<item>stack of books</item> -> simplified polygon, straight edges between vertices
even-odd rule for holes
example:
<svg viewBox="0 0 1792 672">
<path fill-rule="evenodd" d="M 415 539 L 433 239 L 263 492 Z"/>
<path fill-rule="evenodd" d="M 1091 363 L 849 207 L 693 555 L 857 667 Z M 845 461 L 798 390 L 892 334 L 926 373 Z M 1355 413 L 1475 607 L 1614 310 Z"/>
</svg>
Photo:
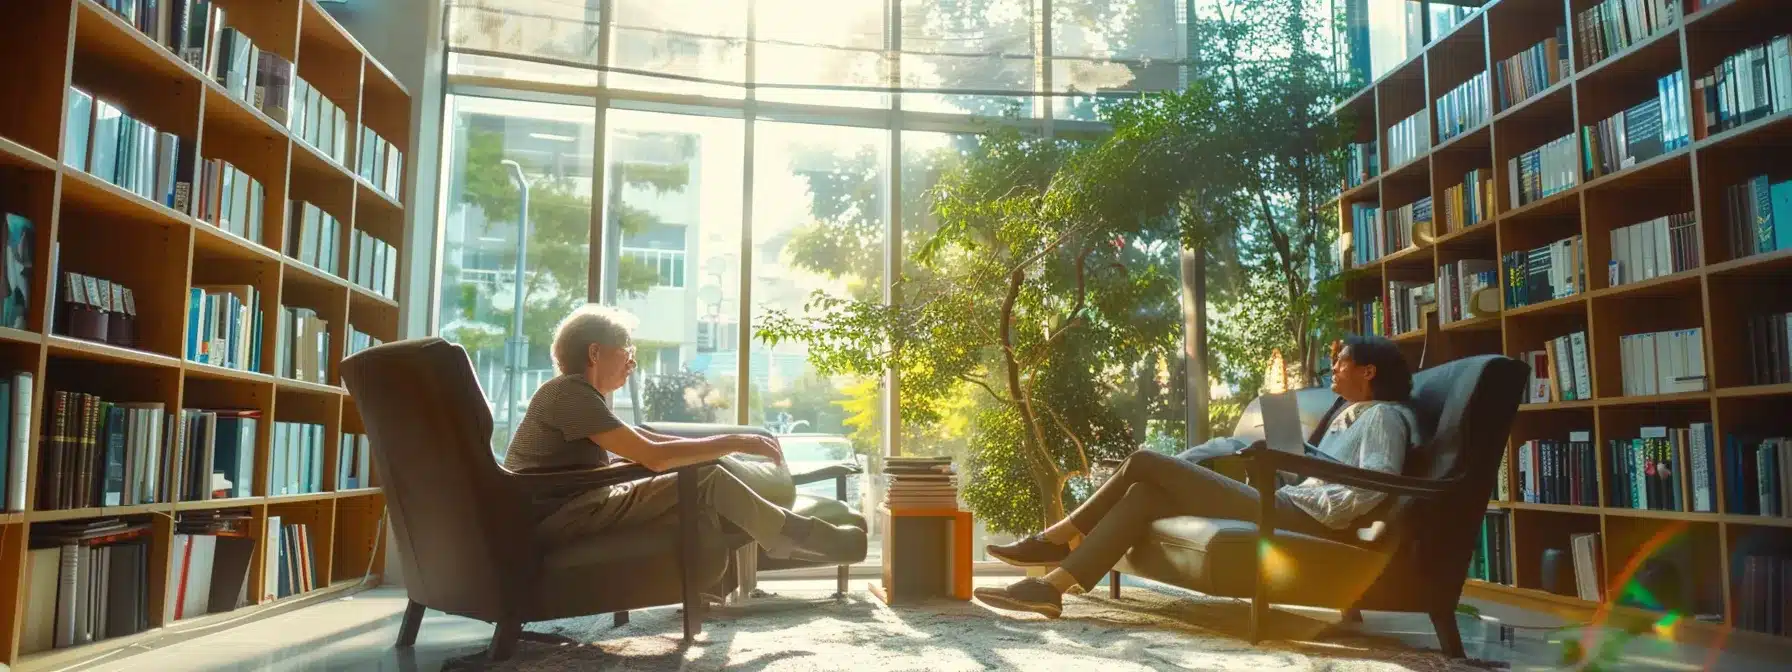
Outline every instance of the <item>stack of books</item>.
<svg viewBox="0 0 1792 672">
<path fill-rule="evenodd" d="M 949 457 L 890 457 L 885 460 L 884 470 L 888 480 L 885 503 L 889 510 L 938 509 L 958 509 L 955 471 Z"/>
</svg>

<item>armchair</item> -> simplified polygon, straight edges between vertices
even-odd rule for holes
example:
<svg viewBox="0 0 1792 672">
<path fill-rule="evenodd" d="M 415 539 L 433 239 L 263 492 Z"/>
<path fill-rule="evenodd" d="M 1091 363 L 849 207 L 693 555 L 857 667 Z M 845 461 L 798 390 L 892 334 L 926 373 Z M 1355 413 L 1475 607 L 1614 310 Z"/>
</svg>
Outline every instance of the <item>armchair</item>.
<svg viewBox="0 0 1792 672">
<path fill-rule="evenodd" d="M 1464 656 L 1454 611 L 1467 575 L 1478 525 L 1497 480 L 1497 472 L 1528 373 L 1528 366 L 1509 358 L 1485 355 L 1458 360 L 1415 374 L 1412 406 L 1420 419 L 1423 444 L 1410 450 L 1402 474 L 1387 474 L 1271 450 L 1260 439 L 1241 452 L 1265 506 L 1255 522 L 1184 516 L 1159 520 L 1114 570 L 1137 575 L 1211 595 L 1252 598 L 1251 641 L 1259 641 L 1272 602 L 1339 608 L 1351 619 L 1364 610 L 1421 612 L 1430 615 L 1444 653 L 1456 658 Z M 1392 494 L 1364 519 L 1370 527 L 1323 538 L 1273 528 L 1275 473 L 1287 472 Z M 1118 597 L 1119 581 L 1111 581 L 1110 594 Z"/>
<path fill-rule="evenodd" d="M 716 515 L 699 507 L 695 479 L 684 477 L 699 465 L 680 469 L 677 525 L 630 528 L 560 545 L 548 545 L 533 535 L 532 496 L 564 488 L 587 488 L 646 477 L 649 470 L 634 464 L 548 473 L 513 473 L 493 461 L 491 451 L 492 419 L 464 350 L 437 337 L 392 342 L 356 354 L 342 361 L 342 373 L 375 451 L 371 459 L 382 480 L 409 600 L 396 645 L 413 646 L 426 607 L 496 624 L 489 654 L 496 661 L 511 656 L 524 623 L 670 604 L 682 604 L 685 640 L 699 633 L 705 605 L 698 595 L 721 578 L 731 552 L 751 541 L 743 534 L 725 532 Z"/>
</svg>

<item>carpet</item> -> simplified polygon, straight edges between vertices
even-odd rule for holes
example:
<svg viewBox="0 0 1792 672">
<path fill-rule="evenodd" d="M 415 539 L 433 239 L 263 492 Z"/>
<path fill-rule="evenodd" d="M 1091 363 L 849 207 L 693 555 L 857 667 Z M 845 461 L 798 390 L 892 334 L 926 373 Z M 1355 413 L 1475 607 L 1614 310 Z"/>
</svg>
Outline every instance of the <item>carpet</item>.
<svg viewBox="0 0 1792 672">
<path fill-rule="evenodd" d="M 994 612 L 977 603 L 944 600 L 889 607 L 861 589 L 842 599 L 776 596 L 712 610 L 697 641 L 681 648 L 679 610 L 673 606 L 634 612 L 630 624 L 614 628 L 608 615 L 531 624 L 528 630 L 562 636 L 584 644 L 568 645 L 523 640 L 512 660 L 491 664 L 481 652 L 450 660 L 443 670 L 502 672 L 512 670 L 980 670 L 1002 669 L 1203 670 L 1479 670 L 1489 665 L 1472 661 L 1453 661 L 1434 651 L 1415 650 L 1389 638 L 1357 633 L 1319 633 L 1327 624 L 1277 610 L 1277 632 L 1295 633 L 1300 641 L 1269 641 L 1254 646 L 1240 638 L 1249 616 L 1248 603 L 1129 586 L 1120 601 L 1094 595 L 1067 596 L 1062 619 Z"/>
</svg>

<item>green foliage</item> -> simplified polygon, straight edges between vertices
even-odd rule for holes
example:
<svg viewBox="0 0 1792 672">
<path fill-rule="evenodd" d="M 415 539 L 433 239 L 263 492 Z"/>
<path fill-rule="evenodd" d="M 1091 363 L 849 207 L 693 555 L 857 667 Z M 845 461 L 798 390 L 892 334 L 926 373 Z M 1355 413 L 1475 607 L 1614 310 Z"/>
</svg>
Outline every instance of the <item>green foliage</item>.
<svg viewBox="0 0 1792 672">
<path fill-rule="evenodd" d="M 590 195 L 579 181 L 554 171 L 552 166 L 533 164 L 527 156 L 507 157 L 501 132 L 475 127 L 468 131 L 465 168 L 460 177 L 462 202 L 479 207 L 488 222 L 515 223 L 520 214 L 521 196 L 501 162 L 507 158 L 517 161 L 533 181 L 530 192 L 529 233 L 526 250 L 524 334 L 543 362 L 553 329 L 566 314 L 589 299 L 590 222 L 592 207 Z M 462 321 L 491 325 L 492 329 L 462 328 L 452 336 L 470 349 L 501 344 L 511 322 L 513 287 L 507 283 L 481 285 L 469 282 L 444 291 L 459 300 L 455 310 Z M 665 192 L 683 189 L 690 179 L 687 168 L 644 163 L 612 166 L 621 172 L 621 181 L 628 186 Z M 639 295 L 657 279 L 656 271 L 630 258 L 621 258 L 618 269 L 619 289 L 624 295 Z M 622 202 L 617 209 L 625 236 L 659 223 L 651 214 Z M 499 267 L 515 267 L 514 248 L 506 245 L 499 253 Z"/>
</svg>

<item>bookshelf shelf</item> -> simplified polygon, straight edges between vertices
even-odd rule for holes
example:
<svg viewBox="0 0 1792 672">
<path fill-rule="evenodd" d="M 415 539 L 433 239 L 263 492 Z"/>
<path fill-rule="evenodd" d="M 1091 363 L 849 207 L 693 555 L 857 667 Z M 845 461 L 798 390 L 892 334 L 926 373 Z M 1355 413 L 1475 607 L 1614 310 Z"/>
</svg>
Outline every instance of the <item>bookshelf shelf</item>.
<svg viewBox="0 0 1792 672">
<path fill-rule="evenodd" d="M 1585 266 L 1585 282 L 1565 297 L 1506 307 L 1496 316 L 1457 321 L 1392 336 L 1416 363 L 1421 339 L 1429 364 L 1488 352 L 1522 357 L 1583 331 L 1587 365 L 1586 398 L 1521 404 L 1508 447 L 1508 500 L 1522 498 L 1517 479 L 1521 447 L 1534 440 L 1566 443 L 1573 432 L 1592 446 L 1572 475 L 1589 489 L 1545 500 L 1580 504 L 1490 501 L 1490 515 L 1504 517 L 1509 585 L 1472 580 L 1470 593 L 1518 602 L 1538 603 L 1583 617 L 1598 608 L 1627 619 L 1660 618 L 1657 612 L 1544 592 L 1541 557 L 1545 549 L 1567 549 L 1575 535 L 1600 534 L 1596 566 L 1606 580 L 1655 555 L 1651 539 L 1671 537 L 1698 587 L 1690 609 L 1714 623 L 1686 621 L 1693 629 L 1784 645 L 1792 639 L 1748 630 L 1745 608 L 1763 589 L 1744 585 L 1740 563 L 1762 542 L 1775 549 L 1792 545 L 1792 517 L 1756 515 L 1754 473 L 1730 472 L 1755 449 L 1724 443 L 1724 436 L 1792 437 L 1792 383 L 1758 384 L 1749 349 L 1749 320 L 1792 310 L 1792 249 L 1736 257 L 1727 201 L 1731 187 L 1763 173 L 1775 181 L 1792 177 L 1792 109 L 1707 135 L 1692 84 L 1738 51 L 1792 32 L 1792 17 L 1778 0 L 1731 0 L 1706 8 L 1697 0 L 1676 0 L 1683 17 L 1591 64 L 1582 48 L 1579 17 L 1599 0 L 1491 0 L 1412 58 L 1345 99 L 1333 112 L 1375 126 L 1352 140 L 1387 139 L 1389 126 L 1417 111 L 1436 119 L 1440 97 L 1479 72 L 1488 72 L 1564 32 L 1559 55 L 1569 60 L 1561 79 L 1500 110 L 1500 87 L 1492 81 L 1489 121 L 1445 139 L 1433 127 L 1428 149 L 1390 170 L 1383 150 L 1379 175 L 1341 192 L 1334 203 L 1342 233 L 1351 233 L 1353 204 L 1393 209 L 1427 196 L 1441 204 L 1469 171 L 1492 169 L 1492 201 L 1480 224 L 1342 271 L 1354 306 L 1346 324 L 1363 331 L 1364 300 L 1387 301 L 1388 282 L 1447 278 L 1444 265 L 1491 260 L 1502 289 L 1513 259 L 1530 262 L 1517 273 L 1538 273 L 1536 250 L 1568 238 Z M 1586 165 L 1583 129 L 1662 96 L 1661 79 L 1678 71 L 1686 78 L 1662 114 L 1676 112 L 1689 132 L 1684 145 L 1669 144 L 1618 170 L 1594 177 Z M 1708 481 L 1695 481 L 1691 449 L 1673 456 L 1677 487 L 1651 494 L 1676 500 L 1650 508 L 1617 507 L 1626 450 L 1644 431 L 1707 427 L 1712 437 Z M 1631 370 L 1630 338 L 1695 329 L 1705 384 L 1697 391 L 1625 395 L 1643 375 Z M 1608 262 L 1635 259 L 1618 253 L 1623 229 L 1692 212 L 1696 226 L 1670 267 L 1647 270 L 1618 285 L 1607 280 Z M 1572 134 L 1576 174 L 1554 193 L 1514 207 L 1511 161 Z M 1430 185 L 1411 184 L 1426 171 Z"/>
<path fill-rule="evenodd" d="M 58 163 L 53 159 L 42 154 L 28 147 L 0 136 L 0 161 L 0 165 L 15 168 L 31 168 L 55 171 Z"/>
<path fill-rule="evenodd" d="M 406 203 L 356 173 L 363 126 L 406 153 L 413 123 L 411 94 L 313 0 L 213 0 L 229 27 L 263 53 L 280 57 L 343 112 L 342 164 L 301 139 L 263 80 L 264 102 L 254 102 L 180 53 L 93 0 L 37 0 L 0 9 L 0 54 L 14 64 L 0 84 L 0 180 L 0 209 L 30 219 L 34 244 L 23 326 L 0 328 L 0 363 L 28 377 L 31 422 L 15 428 L 29 448 L 24 511 L 0 512 L 0 605 L 0 667 L 30 670 L 74 666 L 167 636 L 222 627 L 246 614 L 294 608 L 366 587 L 384 569 L 384 497 L 372 473 L 354 490 L 336 491 L 339 436 L 362 426 L 337 371 L 352 327 L 383 340 L 397 339 L 405 297 L 383 297 L 289 254 L 289 237 L 306 228 L 287 208 L 295 200 L 313 204 L 337 220 L 336 266 L 348 272 L 354 235 L 366 232 L 402 252 L 406 247 Z M 79 507 L 83 503 L 146 501 L 104 492 L 58 497 L 57 484 L 83 482 L 48 462 L 52 455 L 80 461 L 105 455 L 69 445 L 107 446 L 106 436 L 85 435 L 59 441 L 58 397 L 79 408 L 81 394 L 154 413 L 171 428 L 184 422 L 183 409 L 239 409 L 256 414 L 256 425 L 241 425 L 229 490 L 209 500 L 170 491 L 171 483 L 158 483 L 160 503 Z M 56 573 L 31 572 L 43 553 L 67 544 L 42 538 L 59 530 L 116 519 L 149 526 L 130 540 L 149 577 L 139 585 L 147 630 L 77 645 L 56 646 L 24 636 L 45 615 L 38 603 L 57 592 Z M 174 198 L 172 184 L 131 184 L 124 173 L 86 165 L 96 126 L 71 122 L 72 86 L 121 110 L 125 117 L 176 137 L 133 145 L 198 201 L 203 163 L 177 167 L 172 159 L 181 149 L 227 163 L 261 187 L 228 222 Z M 173 621 L 163 610 L 184 599 L 170 580 L 179 549 L 191 519 L 244 514 L 237 531 L 218 534 L 255 540 L 246 564 L 247 606 L 218 603 Z M 262 319 L 260 335 L 213 352 L 241 352 L 256 371 L 188 360 L 192 292 L 223 297 L 235 288 L 254 300 L 239 313 L 215 313 Z M 134 340 L 77 338 L 53 317 L 74 315 L 66 275 L 90 276 L 134 292 Z M 324 383 L 277 376 L 283 306 L 313 310 L 328 341 L 316 358 Z M 290 446 L 276 444 L 276 428 L 307 427 L 313 483 L 296 486 L 312 493 L 270 496 L 277 476 Z M 270 573 L 290 552 L 304 552 L 312 562 L 304 584 L 273 591 Z M 157 460 L 191 449 L 160 436 Z M 97 414 L 87 427 L 123 427 L 122 416 Z M 102 322 L 123 308 L 96 306 Z M 305 525 L 303 551 L 291 533 Z"/>
</svg>

